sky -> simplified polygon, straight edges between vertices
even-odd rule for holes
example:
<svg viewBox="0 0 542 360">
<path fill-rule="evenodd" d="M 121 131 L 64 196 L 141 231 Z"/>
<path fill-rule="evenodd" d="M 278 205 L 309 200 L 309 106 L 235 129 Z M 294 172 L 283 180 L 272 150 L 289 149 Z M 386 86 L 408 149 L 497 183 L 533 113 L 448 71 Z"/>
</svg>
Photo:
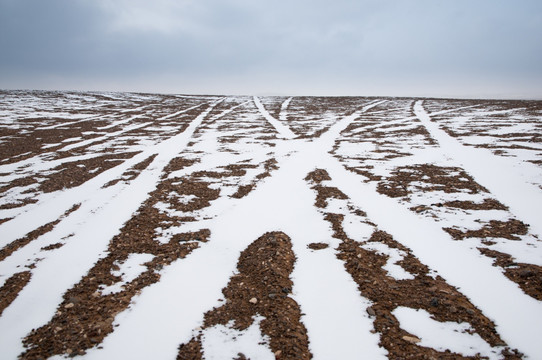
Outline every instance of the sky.
<svg viewBox="0 0 542 360">
<path fill-rule="evenodd" d="M 160 0 L 0 0 L 0 89 L 18 89 L 130 91 L 193 94 L 404 96 L 542 99 L 542 1 L 536 0 Z"/>
</svg>

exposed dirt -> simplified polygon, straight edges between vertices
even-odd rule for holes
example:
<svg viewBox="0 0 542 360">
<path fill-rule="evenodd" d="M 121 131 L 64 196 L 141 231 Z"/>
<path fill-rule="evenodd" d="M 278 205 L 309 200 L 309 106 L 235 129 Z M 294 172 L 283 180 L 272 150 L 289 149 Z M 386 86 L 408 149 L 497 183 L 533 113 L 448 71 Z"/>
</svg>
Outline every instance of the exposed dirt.
<svg viewBox="0 0 542 360">
<path fill-rule="evenodd" d="M 323 181 L 327 181 L 332 179 L 331 178 L 328 173 L 325 169 L 315 169 L 315 170 L 311 172 L 306 176 L 304 180 L 307 181 L 311 181 L 315 183 L 319 184 Z"/>
<path fill-rule="evenodd" d="M 10 189 L 17 187 L 24 187 L 37 183 L 37 179 L 33 176 L 27 176 L 22 178 L 21 178 L 11 181 L 7 184 L 0 187 L 0 194 L 4 193 Z"/>
<path fill-rule="evenodd" d="M 307 248 L 314 250 L 319 250 L 324 249 L 329 247 L 329 245 L 328 244 L 319 242 L 320 243 L 312 243 L 308 244 Z"/>
<path fill-rule="evenodd" d="M 451 208 L 457 208 L 465 210 L 508 210 L 508 207 L 507 207 L 498 201 L 494 199 L 484 199 L 483 203 L 476 203 L 472 201 L 462 201 L 458 200 L 441 203 L 433 204 L 434 206 L 441 207 L 443 206 Z"/>
<path fill-rule="evenodd" d="M 516 219 L 511 219 L 505 222 L 495 220 L 491 220 L 488 224 L 477 230 L 472 230 L 462 231 L 458 229 L 450 228 L 442 228 L 446 231 L 456 240 L 462 240 L 466 238 L 503 238 L 511 240 L 522 240 L 517 235 L 525 235 L 528 231 L 528 225 Z"/>
<path fill-rule="evenodd" d="M 233 328 L 240 330 L 246 330 L 254 321 L 254 317 L 258 315 L 265 317 L 260 324 L 261 332 L 270 337 L 269 346 L 277 359 L 312 359 L 308 346 L 308 339 L 306 330 L 300 319 L 301 313 L 298 305 L 290 296 L 293 282 L 288 278 L 294 267 L 295 256 L 291 248 L 291 242 L 288 236 L 281 232 L 265 233 L 242 252 L 237 265 L 238 273 L 232 276 L 227 287 L 223 289 L 225 304 L 206 313 L 202 330 L 188 342 L 180 346 L 177 359 L 203 359 L 201 339 L 205 330 L 219 324 L 226 325 L 233 320 Z M 240 359 L 246 359 L 244 354 L 238 353 Z"/>
<path fill-rule="evenodd" d="M 247 195 L 253 190 L 254 186 L 255 185 L 250 184 L 248 185 L 243 185 L 239 186 L 237 191 L 233 194 L 231 196 L 232 198 L 236 198 L 238 199 L 242 198 Z"/>
<path fill-rule="evenodd" d="M 326 220 L 330 222 L 335 238 L 342 240 L 337 249 L 337 257 L 343 261 L 346 269 L 357 284 L 361 295 L 370 300 L 374 304 L 366 310 L 374 320 L 374 331 L 380 334 L 380 345 L 387 349 L 389 359 L 456 359 L 467 358 L 480 359 L 480 356 L 466 357 L 449 351 L 441 352 L 418 345 L 419 339 L 401 328 L 399 321 L 392 315 L 393 310 L 400 306 L 426 310 L 437 320 L 443 322 L 450 321 L 460 323 L 469 323 L 473 328 L 472 332 L 477 333 L 492 346 L 506 346 L 505 342 L 497 334 L 494 323 L 482 314 L 465 296 L 439 276 L 434 277 L 429 274 L 429 269 L 416 258 L 409 249 L 394 240 L 391 235 L 376 229 L 372 235 L 366 242 L 360 243 L 348 238 L 342 226 L 344 215 L 323 211 Z M 389 258 L 387 255 L 363 248 L 363 243 L 380 243 L 402 251 L 406 255 L 397 264 L 414 276 L 414 279 L 398 280 L 390 276 L 384 268 Z M 502 356 L 507 359 L 521 359 L 521 354 L 506 347 L 502 352 Z M 366 215 L 359 212 L 358 216 Z M 311 180 L 313 175 L 306 178 Z"/>
<path fill-rule="evenodd" d="M 0 262 L 6 258 L 11 255 L 15 251 L 41 236 L 50 231 L 64 218 L 79 208 L 81 204 L 76 204 L 70 209 L 65 212 L 63 216 L 56 220 L 43 225 L 32 231 L 23 237 L 13 241 L 5 246 L 0 250 Z"/>
<path fill-rule="evenodd" d="M 511 280 L 518 284 L 525 293 L 537 300 L 542 301 L 542 267 L 536 265 L 516 262 L 512 256 L 498 251 L 485 248 L 479 248 L 479 250 L 482 254 L 495 259 L 494 266 L 498 266 L 504 269 L 504 274 Z"/>
<path fill-rule="evenodd" d="M 120 233 L 111 240 L 106 258 L 99 260 L 96 264 L 80 282 L 66 292 L 55 316 L 45 325 L 33 331 L 23 340 L 27 350 L 20 356 L 24 359 L 37 359 L 59 354 L 73 355 L 84 354 L 86 350 L 100 343 L 107 334 L 113 331 L 112 325 L 115 315 L 129 307 L 131 299 L 147 286 L 157 282 L 160 278 L 159 270 L 176 260 L 184 257 L 198 247 L 198 242 L 207 240 L 210 233 L 206 228 L 194 233 L 176 234 L 168 243 L 161 243 L 155 240 L 157 228 L 166 229 L 194 219 L 187 217 L 172 217 L 159 211 L 154 205 L 159 202 L 168 204 L 177 210 L 186 211 L 197 210 L 209 206 L 210 202 L 219 197 L 219 190 L 210 189 L 207 183 L 188 177 L 180 179 L 164 179 L 131 219 L 125 224 Z M 153 260 L 143 264 L 147 269 L 134 280 L 123 285 L 121 291 L 109 294 L 102 294 L 101 289 L 122 280 L 112 273 L 132 254 L 154 254 Z M 186 204 L 178 201 L 174 195 L 194 195 L 194 199 Z"/>
<path fill-rule="evenodd" d="M 113 180 L 107 183 L 103 186 L 104 188 L 112 186 L 116 184 L 121 181 L 131 181 L 137 178 L 142 171 L 147 168 L 157 155 L 158 154 L 153 154 L 155 155 L 150 156 L 141 162 L 140 162 L 122 174 L 122 176 L 118 179 Z"/>
<path fill-rule="evenodd" d="M 466 191 L 471 194 L 476 194 L 482 192 L 489 192 L 484 187 L 480 185 L 469 175 L 462 168 L 450 167 L 442 167 L 430 164 L 421 164 L 417 165 L 400 167 L 394 170 L 391 176 L 378 184 L 377 191 L 390 197 L 403 197 L 412 193 L 412 187 L 421 192 L 434 191 L 443 191 L 447 193 L 453 193 Z"/>
<path fill-rule="evenodd" d="M 310 188 L 316 190 L 317 194 L 315 205 L 320 208 L 325 208 L 327 205 L 327 200 L 331 198 L 340 199 L 347 199 L 347 196 L 341 191 L 338 188 L 320 185 L 321 182 L 327 180 L 331 180 L 326 170 L 320 169 L 316 169 L 308 174 L 305 178 L 306 181 L 311 181 L 317 183 Z"/>
<path fill-rule="evenodd" d="M 20 291 L 24 288 L 29 281 L 31 277 L 31 271 L 23 271 L 15 274 L 8 279 L 0 289 L 0 317 L 3 312 L 15 299 L 18 295 Z"/>
<path fill-rule="evenodd" d="M 278 162 L 274 158 L 270 158 L 264 162 L 264 172 L 260 173 L 261 174 L 256 175 L 256 179 L 259 180 L 263 179 L 270 176 L 272 171 L 277 170 L 278 170 L 278 165 L 277 167 Z"/>
<path fill-rule="evenodd" d="M 105 155 L 89 159 L 64 163 L 56 168 L 52 169 L 52 174 L 48 176 L 46 180 L 40 183 L 39 189 L 44 192 L 50 192 L 78 186 L 91 179 L 101 173 L 123 162 L 121 159 L 128 159 L 138 153 L 124 153 L 126 154 Z"/>
<path fill-rule="evenodd" d="M 504 346 L 504 342 L 499 336 L 492 321 L 487 318 L 463 295 L 455 288 L 449 285 L 439 276 L 435 278 L 428 275 L 428 269 L 413 256 L 410 251 L 394 241 L 390 235 L 381 231 L 376 231 L 367 242 L 381 242 L 392 248 L 397 248 L 408 253 L 398 264 L 416 277 L 411 280 L 396 280 L 390 277 L 383 268 L 388 260 L 388 256 L 361 248 L 361 244 L 342 236 L 343 231 L 336 231 L 335 236 L 344 240 L 338 248 L 339 252 L 338 258 L 345 262 L 345 267 L 357 284 L 361 295 L 372 301 L 373 305 L 367 312 L 374 317 L 374 330 L 380 334 L 380 345 L 387 349 L 389 353 L 389 358 L 398 359 L 424 359 L 437 358 L 441 359 L 480 358 L 479 356 L 466 357 L 450 352 L 439 352 L 433 349 L 420 346 L 411 340 L 415 336 L 402 329 L 397 319 L 393 316 L 392 311 L 400 306 L 426 310 L 437 320 L 442 322 L 449 321 L 461 323 L 470 323 L 474 332 L 478 334 L 492 346 Z M 332 223 L 334 229 L 340 228 L 339 216 L 331 216 L 327 218 Z M 505 358 L 519 358 L 514 356 Z"/>
</svg>

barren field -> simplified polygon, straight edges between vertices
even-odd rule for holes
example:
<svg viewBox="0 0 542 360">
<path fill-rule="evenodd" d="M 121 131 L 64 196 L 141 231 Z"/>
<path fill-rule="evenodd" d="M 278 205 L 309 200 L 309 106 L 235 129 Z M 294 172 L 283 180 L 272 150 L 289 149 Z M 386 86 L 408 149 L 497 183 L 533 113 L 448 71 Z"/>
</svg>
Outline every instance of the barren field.
<svg viewBox="0 0 542 360">
<path fill-rule="evenodd" d="M 169 359 L 542 359 L 542 102 L 341 97 L 270 97 L 186 96 L 119 93 L 0 91 L 0 358 Z"/>
</svg>

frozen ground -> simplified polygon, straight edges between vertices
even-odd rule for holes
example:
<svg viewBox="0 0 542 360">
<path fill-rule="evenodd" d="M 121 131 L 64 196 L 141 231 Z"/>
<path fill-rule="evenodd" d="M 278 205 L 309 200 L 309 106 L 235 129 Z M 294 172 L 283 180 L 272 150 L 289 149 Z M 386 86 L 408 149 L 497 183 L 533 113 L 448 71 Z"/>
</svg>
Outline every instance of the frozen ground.
<svg viewBox="0 0 542 360">
<path fill-rule="evenodd" d="M 323 359 L 436 358 L 542 359 L 542 306 L 542 102 L 366 98 L 184 96 L 115 93 L 3 91 L 0 97 L 0 351 L 3 359 L 77 358 L 90 359 Z"/>
</svg>

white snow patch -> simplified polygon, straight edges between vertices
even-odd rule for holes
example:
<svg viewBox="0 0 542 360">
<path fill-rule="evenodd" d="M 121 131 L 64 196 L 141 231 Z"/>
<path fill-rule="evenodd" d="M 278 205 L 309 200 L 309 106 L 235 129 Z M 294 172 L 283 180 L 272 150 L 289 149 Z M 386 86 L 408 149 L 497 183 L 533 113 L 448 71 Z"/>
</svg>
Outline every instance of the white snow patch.
<svg viewBox="0 0 542 360">
<path fill-rule="evenodd" d="M 399 265 L 397 263 L 402 260 L 407 254 L 403 251 L 395 248 L 391 248 L 385 244 L 381 243 L 372 242 L 361 245 L 366 250 L 376 251 L 377 253 L 386 255 L 389 257 L 386 264 L 383 268 L 389 273 L 387 274 L 397 280 L 405 280 L 414 279 L 414 276 L 410 273 L 406 271 Z"/>
<path fill-rule="evenodd" d="M 261 333 L 259 324 L 265 318 L 261 316 L 256 316 L 251 326 L 244 330 L 237 330 L 233 328 L 233 321 L 230 321 L 226 326 L 222 325 L 216 325 L 203 331 L 202 338 L 203 357 L 207 360 L 213 360 L 232 359 L 237 358 L 240 353 L 249 359 L 268 360 L 273 360 L 275 357 L 269 346 L 269 337 Z"/>
<path fill-rule="evenodd" d="M 147 270 L 147 266 L 142 265 L 152 260 L 155 256 L 151 254 L 141 253 L 135 253 L 130 255 L 123 263 L 115 262 L 115 265 L 119 266 L 119 269 L 111 272 L 114 276 L 121 276 L 121 281 L 109 286 L 101 288 L 102 295 L 107 295 L 118 292 L 122 291 L 122 287 L 135 279 Z"/>
<path fill-rule="evenodd" d="M 375 229 L 375 227 L 367 223 L 360 221 L 360 217 L 350 214 L 352 213 L 347 213 L 344 217 L 342 224 L 343 225 L 343 229 L 349 238 L 355 241 L 362 242 L 367 240 L 371 236 Z"/>
<path fill-rule="evenodd" d="M 467 356 L 474 356 L 477 354 L 496 360 L 501 358 L 500 352 L 503 349 L 499 347 L 493 348 L 477 334 L 472 334 L 467 331 L 472 330 L 470 324 L 466 323 L 444 322 L 435 321 L 428 312 L 424 310 L 417 310 L 406 307 L 398 307 L 392 313 L 397 318 L 400 323 L 401 328 L 421 339 L 420 346 L 432 348 L 438 351 L 445 351 L 446 349 Z"/>
</svg>

